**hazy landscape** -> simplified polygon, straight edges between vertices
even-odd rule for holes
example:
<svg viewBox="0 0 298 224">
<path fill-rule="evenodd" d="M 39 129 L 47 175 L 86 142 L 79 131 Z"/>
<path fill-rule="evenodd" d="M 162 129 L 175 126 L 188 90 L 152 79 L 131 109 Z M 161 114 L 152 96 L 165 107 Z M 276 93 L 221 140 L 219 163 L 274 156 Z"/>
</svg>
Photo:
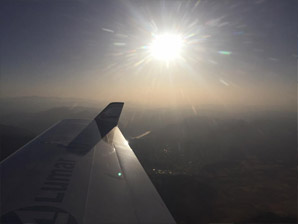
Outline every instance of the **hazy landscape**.
<svg viewBox="0 0 298 224">
<path fill-rule="evenodd" d="M 121 117 L 119 126 L 149 176 L 177 222 L 178 224 L 191 223 L 296 223 L 297 198 L 296 179 L 296 146 L 297 142 L 296 125 L 296 113 L 274 110 L 249 107 L 236 110 L 232 110 L 206 105 L 194 107 L 168 108 L 147 108 L 127 103 Z M 18 98 L 1 98 L 0 103 L 0 115 L 1 159 L 5 158 L 10 154 L 58 121 L 67 118 L 75 118 L 92 119 L 102 110 L 106 102 L 87 101 L 78 99 L 66 98 L 22 97 Z"/>
<path fill-rule="evenodd" d="M 253 223 L 297 223 L 297 20 L 298 0 L 146 0 L 73 0 L 69 1 L 61 0 L 5 0 L 0 3 L 1 18 L 0 53 L 0 156 L 2 161 L 21 147 L 63 119 L 92 119 L 110 102 L 126 102 L 119 121 L 120 129 L 178 224 Z M 3 170 L 2 181 L 13 180 L 2 188 L 12 193 L 2 193 L 7 197 L 0 206 L 14 205 L 12 197 L 28 206 L 15 192 L 29 199 L 28 192 L 13 179 L 26 180 Z M 88 204 L 97 220 L 103 217 L 97 211 L 106 214 L 106 210 L 98 209 L 98 204 L 87 203 L 90 198 L 97 202 L 106 202 L 89 197 L 89 187 L 93 186 L 97 194 L 97 185 L 86 182 L 86 206 L 76 210 L 82 212 L 82 222 L 94 224 L 85 219 Z M 113 208 L 121 203 L 108 197 L 113 209 L 104 205 L 111 214 L 108 219 L 123 217 L 123 223 L 127 221 L 123 206 L 119 206 L 119 212 Z M 138 212 L 132 207 L 130 215 L 137 220 L 146 220 L 150 210 L 147 205 Z M 12 171 L 26 171 L 19 162 L 8 165 Z M 26 179 L 27 183 L 39 190 L 38 185 Z M 151 194 L 133 198 L 140 201 Z M 22 191 L 12 191 L 12 187 L 22 187 Z M 126 177 L 118 170 L 118 177 Z M 55 204 L 54 212 L 61 212 Z M 33 208 L 33 212 L 40 212 L 40 208 Z M 29 161 L 20 156 L 20 162 Z M 55 223 L 60 222 L 55 214 Z M 70 203 L 75 206 L 84 203 Z M 13 216 L 20 210 L 13 210 Z M 40 171 L 34 166 L 33 172 Z M 41 163 L 41 167 L 50 168 Z M 61 133 L 68 133 L 62 128 Z M 136 189 L 144 189 L 138 185 Z M 11 212 L 0 215 L 5 216 Z"/>
</svg>

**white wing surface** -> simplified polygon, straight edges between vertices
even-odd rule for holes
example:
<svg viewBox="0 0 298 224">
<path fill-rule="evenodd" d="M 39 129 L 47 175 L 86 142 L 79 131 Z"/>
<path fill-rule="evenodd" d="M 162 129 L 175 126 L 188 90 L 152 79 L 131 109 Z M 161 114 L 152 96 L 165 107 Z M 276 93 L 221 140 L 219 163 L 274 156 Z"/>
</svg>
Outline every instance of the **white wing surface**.
<svg viewBox="0 0 298 224">
<path fill-rule="evenodd" d="M 123 103 L 111 103 L 93 120 L 63 120 L 52 127 L 23 147 L 0 164 L 1 184 L 1 224 L 81 224 L 110 223 L 175 223 L 175 222 L 138 160 L 117 126 Z"/>
</svg>

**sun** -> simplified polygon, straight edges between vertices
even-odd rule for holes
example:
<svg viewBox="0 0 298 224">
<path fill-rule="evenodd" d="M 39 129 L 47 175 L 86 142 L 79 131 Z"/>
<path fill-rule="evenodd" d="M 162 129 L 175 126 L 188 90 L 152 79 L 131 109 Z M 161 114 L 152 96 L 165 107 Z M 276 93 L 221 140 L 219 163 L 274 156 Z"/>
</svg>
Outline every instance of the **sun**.
<svg viewBox="0 0 298 224">
<path fill-rule="evenodd" d="M 152 41 L 149 46 L 150 55 L 155 59 L 168 62 L 178 58 L 181 56 L 181 51 L 183 47 L 183 38 L 178 34 L 170 33 L 167 33 L 159 35 L 154 35 L 154 39 Z"/>
</svg>

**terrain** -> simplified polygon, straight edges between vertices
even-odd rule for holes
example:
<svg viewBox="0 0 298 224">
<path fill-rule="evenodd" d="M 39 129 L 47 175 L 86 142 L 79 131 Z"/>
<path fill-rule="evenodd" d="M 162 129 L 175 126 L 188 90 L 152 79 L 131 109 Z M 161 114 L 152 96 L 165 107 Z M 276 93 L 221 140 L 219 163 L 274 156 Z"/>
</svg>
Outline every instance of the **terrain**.
<svg viewBox="0 0 298 224">
<path fill-rule="evenodd" d="M 119 126 L 149 176 L 174 217 L 178 224 L 194 223 L 296 223 L 297 196 L 296 179 L 296 143 L 297 137 L 296 128 L 297 122 L 295 113 L 281 111 L 259 110 L 252 111 L 244 110 L 232 113 L 208 106 L 203 107 L 178 109 L 164 108 L 148 109 L 128 104 L 123 111 Z M 5 107 L 7 111 L 2 111 L 0 115 L 1 159 L 3 159 L 59 120 L 67 118 L 75 118 L 92 119 L 102 109 L 101 102 L 98 107 L 93 103 L 79 103 L 74 100 L 65 102 L 59 98 L 59 103 L 52 99 L 42 99 L 26 98 L 25 107 L 17 106 L 11 101 L 6 101 Z"/>
</svg>

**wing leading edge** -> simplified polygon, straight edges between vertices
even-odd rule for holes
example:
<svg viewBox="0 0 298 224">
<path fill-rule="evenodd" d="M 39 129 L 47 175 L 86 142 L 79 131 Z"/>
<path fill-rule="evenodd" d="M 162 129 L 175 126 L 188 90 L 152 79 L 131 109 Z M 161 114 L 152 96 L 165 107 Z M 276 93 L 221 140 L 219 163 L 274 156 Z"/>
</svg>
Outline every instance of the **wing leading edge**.
<svg viewBox="0 0 298 224">
<path fill-rule="evenodd" d="M 144 170 L 117 126 L 121 111 L 124 103 L 111 103 L 93 120 L 63 120 L 30 142 L 0 164 L 1 184 L 1 223 L 36 223 L 83 224 L 106 223 L 175 223 L 175 222 Z"/>
</svg>

